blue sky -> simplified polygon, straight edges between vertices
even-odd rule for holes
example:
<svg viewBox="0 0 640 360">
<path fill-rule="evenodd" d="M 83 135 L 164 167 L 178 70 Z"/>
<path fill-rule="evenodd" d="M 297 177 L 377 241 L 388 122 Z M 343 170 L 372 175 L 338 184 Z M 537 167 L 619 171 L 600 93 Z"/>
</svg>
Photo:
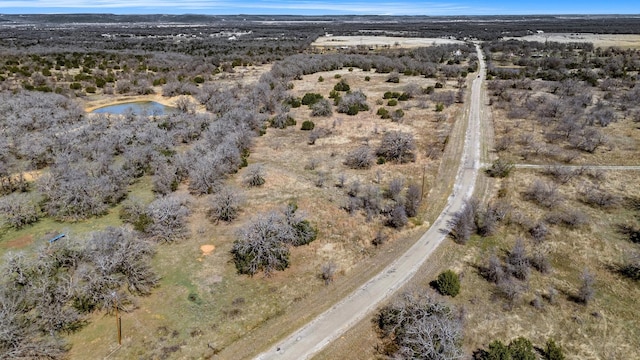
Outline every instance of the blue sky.
<svg viewBox="0 0 640 360">
<path fill-rule="evenodd" d="M 219 1 L 209 0 L 188 0 L 182 1 L 166 0 L 0 0 L 0 13 L 10 14 L 29 13 L 79 13 L 152 14 L 217 14 L 221 15 L 236 14 L 280 14 L 303 15 L 331 15 L 352 14 L 375 15 L 462 15 L 561 14 L 640 14 L 640 0 L 618 0 L 604 1 L 584 0 L 556 1 L 548 0 L 530 1 L 508 0 L 470 0 L 424 1 L 402 0 L 390 2 L 355 0 L 346 1 L 327 0 L 323 1 L 303 0 L 270 1 L 254 0 Z"/>
</svg>

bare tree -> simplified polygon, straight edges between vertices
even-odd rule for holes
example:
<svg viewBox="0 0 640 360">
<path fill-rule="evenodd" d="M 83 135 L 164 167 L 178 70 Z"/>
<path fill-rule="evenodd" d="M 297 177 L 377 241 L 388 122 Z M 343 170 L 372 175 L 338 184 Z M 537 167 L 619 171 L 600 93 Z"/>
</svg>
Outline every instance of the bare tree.
<svg viewBox="0 0 640 360">
<path fill-rule="evenodd" d="M 416 148 L 414 137 L 410 133 L 398 131 L 392 131 L 385 134 L 376 152 L 378 156 L 382 156 L 389 161 L 395 161 L 401 163 L 415 161 L 416 156 L 414 152 Z"/>
<path fill-rule="evenodd" d="M 547 208 L 551 208 L 555 207 L 562 201 L 562 197 L 560 194 L 556 185 L 551 183 L 546 183 L 540 180 L 536 179 L 527 189 L 524 194 L 525 199 L 533 201 L 539 205 Z"/>
<path fill-rule="evenodd" d="M 521 280 L 527 280 L 530 274 L 530 268 L 529 259 L 527 256 L 525 247 L 524 242 L 520 237 L 516 241 L 514 246 L 509 253 L 506 259 L 507 267 L 508 271 L 515 277 Z"/>
<path fill-rule="evenodd" d="M 246 184 L 254 187 L 263 185 L 265 182 L 265 175 L 264 168 L 262 164 L 253 164 L 249 165 L 246 171 L 244 179 Z"/>
<path fill-rule="evenodd" d="M 241 228 L 238 234 L 238 239 L 234 242 L 232 252 L 236 268 L 240 274 L 244 274 L 253 275 L 260 271 L 264 271 L 265 276 L 269 276 L 274 271 L 279 270 L 283 270 L 289 266 L 289 250 L 287 243 L 293 241 L 294 236 L 292 228 L 284 224 L 279 214 L 272 211 L 271 213 L 259 215 L 253 219 L 246 225 Z"/>
<path fill-rule="evenodd" d="M 393 179 L 392 179 L 390 183 L 387 191 L 385 195 L 389 198 L 394 200 L 395 202 L 400 203 L 401 201 L 401 194 L 404 188 L 404 179 L 400 178 L 401 177 L 397 177 Z"/>
<path fill-rule="evenodd" d="M 233 243 L 232 253 L 236 267 L 239 273 L 252 276 L 262 270 L 266 276 L 270 276 L 273 271 L 286 269 L 289 265 L 289 245 L 298 246 L 307 244 L 316 239 L 317 231 L 302 215 L 298 213 L 296 205 L 290 204 L 281 213 L 273 211 L 266 214 L 259 214 L 239 230 L 238 237 Z"/>
<path fill-rule="evenodd" d="M 551 265 L 548 258 L 547 253 L 546 255 L 540 248 L 533 253 L 529 259 L 529 262 L 531 265 L 533 267 L 541 273 L 546 274 L 551 271 Z"/>
<path fill-rule="evenodd" d="M 451 226 L 450 234 L 456 243 L 464 244 L 468 241 L 476 229 L 475 221 L 475 217 L 477 205 L 477 200 L 474 199 L 466 201 L 461 210 L 455 213 L 449 223 L 450 228 Z"/>
<path fill-rule="evenodd" d="M 190 212 L 188 208 L 188 199 L 180 195 L 171 195 L 154 200 L 149 206 L 146 211 L 152 222 L 146 227 L 145 231 L 146 235 L 159 242 L 172 242 L 183 239 L 188 236 L 187 222 L 187 217 Z"/>
<path fill-rule="evenodd" d="M 328 100 L 323 98 L 319 101 L 311 106 L 311 111 L 312 109 L 311 115 L 315 117 L 328 117 L 332 115 L 333 111 L 331 102 Z"/>
<path fill-rule="evenodd" d="M 220 189 L 216 194 L 210 196 L 208 200 L 209 209 L 208 214 L 210 218 L 216 221 L 220 220 L 228 222 L 232 221 L 237 217 L 240 207 L 244 200 L 244 197 L 239 189 L 236 189 L 226 186 Z"/>
<path fill-rule="evenodd" d="M 543 223 L 545 222 L 538 222 L 532 226 L 529 230 L 529 233 L 534 241 L 537 243 L 539 243 L 545 240 L 549 232 L 548 227 Z"/>
<path fill-rule="evenodd" d="M 401 298 L 381 309 L 376 317 L 376 321 L 380 331 L 380 335 L 385 342 L 385 351 L 387 355 L 408 359 L 457 359 L 463 357 L 462 342 L 462 323 L 461 319 L 450 306 L 436 300 L 431 296 L 423 292 L 408 292 L 403 294 Z"/>
<path fill-rule="evenodd" d="M 481 270 L 482 274 L 487 280 L 492 282 L 497 283 L 504 279 L 506 274 L 505 274 L 501 260 L 497 256 L 495 248 L 493 248 L 490 253 L 485 266 Z"/>
<path fill-rule="evenodd" d="M 417 216 L 418 212 L 422 199 L 422 194 L 421 190 L 419 186 L 415 184 L 410 184 L 407 190 L 404 203 L 407 216 L 412 217 Z"/>
<path fill-rule="evenodd" d="M 369 146 L 363 145 L 353 150 L 347 154 L 344 164 L 349 167 L 353 169 L 367 169 L 371 167 L 374 159 L 373 154 Z"/>
<path fill-rule="evenodd" d="M 580 278 L 581 284 L 576 295 L 576 300 L 582 304 L 587 305 L 593 298 L 595 294 L 595 290 L 593 286 L 595 282 L 595 278 L 593 274 L 589 270 L 585 268 L 581 274 Z"/>
<path fill-rule="evenodd" d="M 36 199 L 32 194 L 24 193 L 13 193 L 13 194 L 0 198 L 0 214 L 4 218 L 3 222 L 16 229 L 20 229 L 27 225 L 37 222 L 40 216 L 40 210 Z"/>
<path fill-rule="evenodd" d="M 321 277 L 325 284 L 326 286 L 334 281 L 335 274 L 337 270 L 337 265 L 333 262 L 328 262 L 323 265 L 321 271 Z"/>
<path fill-rule="evenodd" d="M 408 220 L 406 213 L 405 208 L 403 204 L 396 204 L 393 208 L 389 214 L 387 218 L 387 225 L 396 228 L 401 228 L 407 224 Z"/>
</svg>

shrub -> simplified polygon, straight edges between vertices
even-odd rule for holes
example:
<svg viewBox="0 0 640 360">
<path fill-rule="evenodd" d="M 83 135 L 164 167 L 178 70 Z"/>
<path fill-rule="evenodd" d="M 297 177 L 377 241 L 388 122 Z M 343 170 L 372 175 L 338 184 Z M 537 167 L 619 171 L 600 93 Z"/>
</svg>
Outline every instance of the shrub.
<svg viewBox="0 0 640 360">
<path fill-rule="evenodd" d="M 406 101 L 410 99 L 411 99 L 411 98 L 410 94 L 409 94 L 405 92 L 403 92 L 398 98 L 399 101 Z"/>
<path fill-rule="evenodd" d="M 338 106 L 338 112 L 343 113 L 350 115 L 356 115 L 360 111 L 364 111 L 369 110 L 368 104 L 366 102 L 366 95 L 360 91 L 356 91 L 351 93 L 347 93 L 345 96 L 340 99 Z"/>
<path fill-rule="evenodd" d="M 523 337 L 518 337 L 510 342 L 508 347 L 512 359 L 525 360 L 536 360 L 537 357 L 532 344 L 531 341 Z"/>
<path fill-rule="evenodd" d="M 311 120 L 307 120 L 302 123 L 301 130 L 308 131 L 313 130 L 315 126 L 314 122 L 310 121 Z"/>
<path fill-rule="evenodd" d="M 387 119 L 391 118 L 391 116 L 389 112 L 386 108 L 382 107 L 377 110 L 376 114 L 382 118 L 380 119 Z"/>
<path fill-rule="evenodd" d="M 392 120 L 395 122 L 399 122 L 403 118 L 405 114 L 403 110 L 401 109 L 396 109 L 392 114 Z"/>
<path fill-rule="evenodd" d="M 77 82 L 72 82 L 74 83 L 71 83 L 69 87 L 70 87 L 70 89 L 74 90 L 78 90 L 82 89 L 82 85 L 81 84 Z"/>
<path fill-rule="evenodd" d="M 321 76 L 318 77 L 318 82 L 323 82 L 324 80 L 325 79 Z"/>
<path fill-rule="evenodd" d="M 391 211 L 388 216 L 387 221 L 387 225 L 397 229 L 401 228 L 407 224 L 408 220 L 405 208 L 403 204 L 396 204 Z"/>
<path fill-rule="evenodd" d="M 350 87 L 347 82 L 343 79 L 335 85 L 333 89 L 336 91 L 339 91 L 346 92 L 350 90 Z"/>
<path fill-rule="evenodd" d="M 459 277 L 456 273 L 451 270 L 447 270 L 438 275 L 436 282 L 436 286 L 438 290 L 441 294 L 449 296 L 454 297 L 458 295 L 460 291 L 460 284 Z"/>
<path fill-rule="evenodd" d="M 369 76 L 365 76 L 364 80 L 368 82 L 369 81 L 371 80 L 371 77 Z"/>
<path fill-rule="evenodd" d="M 387 104 L 389 106 L 396 106 L 398 103 L 399 102 L 395 99 L 390 99 Z"/>
<path fill-rule="evenodd" d="M 435 109 L 436 112 L 442 112 L 444 109 L 444 104 L 442 103 L 437 103 Z"/>
<path fill-rule="evenodd" d="M 499 340 L 495 340 L 488 345 L 488 350 L 484 352 L 481 358 L 483 360 L 511 360 L 512 358 L 508 347 Z"/>
<path fill-rule="evenodd" d="M 302 105 L 306 105 L 310 106 L 316 103 L 322 99 L 323 97 L 322 95 L 315 93 L 307 93 L 303 96 L 302 101 L 301 100 Z"/>
<path fill-rule="evenodd" d="M 544 359 L 547 360 L 564 360 L 565 358 L 562 349 L 559 345 L 557 345 L 553 339 L 548 339 L 545 346 L 544 355 Z"/>
<path fill-rule="evenodd" d="M 288 104 L 293 108 L 299 108 L 301 105 L 301 99 L 297 98 L 292 98 L 287 101 L 287 105 Z"/>
<path fill-rule="evenodd" d="M 384 93 L 383 96 L 384 99 L 397 99 L 399 98 L 401 94 L 397 92 L 394 92 L 388 91 Z"/>
<path fill-rule="evenodd" d="M 283 129 L 284 129 L 289 126 L 293 126 L 296 125 L 296 121 L 287 113 L 282 113 L 278 114 L 270 120 L 270 126 L 274 128 Z"/>
<path fill-rule="evenodd" d="M 435 88 L 438 89 L 442 88 L 445 86 L 442 83 L 438 82 L 435 83 Z"/>
<path fill-rule="evenodd" d="M 491 177 L 504 178 L 509 176 L 514 167 L 513 163 L 499 159 L 491 165 L 492 166 L 485 171 Z"/>
<path fill-rule="evenodd" d="M 396 72 L 394 72 L 390 74 L 387 79 L 386 82 L 393 83 L 399 83 L 399 74 Z"/>
</svg>

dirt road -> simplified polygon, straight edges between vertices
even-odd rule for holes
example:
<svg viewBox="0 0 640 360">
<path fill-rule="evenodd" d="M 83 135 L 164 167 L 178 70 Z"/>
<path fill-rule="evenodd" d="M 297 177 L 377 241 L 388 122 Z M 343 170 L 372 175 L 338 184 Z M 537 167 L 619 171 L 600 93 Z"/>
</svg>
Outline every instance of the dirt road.
<svg viewBox="0 0 640 360">
<path fill-rule="evenodd" d="M 471 98 L 468 113 L 468 123 L 463 154 L 459 167 L 452 193 L 444 210 L 425 234 L 404 254 L 381 272 L 334 306 L 286 338 L 280 341 L 269 350 L 259 355 L 256 359 L 307 359 L 314 355 L 362 319 L 409 280 L 443 240 L 448 232 L 448 222 L 470 196 L 473 192 L 480 163 L 480 119 L 482 108 L 482 85 L 485 75 L 485 65 L 480 48 L 475 46 L 480 60 L 479 76 L 473 80 Z"/>
</svg>

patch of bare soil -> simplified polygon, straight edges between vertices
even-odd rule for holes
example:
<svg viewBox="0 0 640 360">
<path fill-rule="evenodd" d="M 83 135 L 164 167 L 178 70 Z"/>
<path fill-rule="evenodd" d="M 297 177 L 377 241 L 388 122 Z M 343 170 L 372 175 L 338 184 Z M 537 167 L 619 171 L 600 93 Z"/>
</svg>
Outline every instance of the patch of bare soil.
<svg viewBox="0 0 640 360">
<path fill-rule="evenodd" d="M 444 44 L 449 44 L 462 43 L 462 41 L 444 38 L 413 38 L 399 37 L 377 36 L 324 36 L 317 39 L 312 45 L 318 47 L 331 47 L 336 48 L 341 47 L 364 46 L 372 48 L 387 48 L 391 47 L 398 48 L 412 48 L 432 46 Z"/>
<path fill-rule="evenodd" d="M 8 241 L 7 242 L 3 244 L 3 247 L 10 249 L 21 249 L 26 247 L 33 243 L 33 235 L 25 235 L 18 238 Z"/>
<path fill-rule="evenodd" d="M 610 47 L 633 48 L 640 48 L 640 35 L 634 34 L 600 34 L 578 33 L 542 33 L 521 37 L 508 37 L 503 40 L 511 40 L 511 39 L 528 41 L 547 42 L 547 41 L 565 43 L 585 42 L 590 43 L 597 47 Z"/>
<path fill-rule="evenodd" d="M 210 244 L 208 244 L 200 246 L 200 250 L 202 251 L 202 255 L 205 256 L 209 255 L 215 250 L 215 246 Z"/>
</svg>

